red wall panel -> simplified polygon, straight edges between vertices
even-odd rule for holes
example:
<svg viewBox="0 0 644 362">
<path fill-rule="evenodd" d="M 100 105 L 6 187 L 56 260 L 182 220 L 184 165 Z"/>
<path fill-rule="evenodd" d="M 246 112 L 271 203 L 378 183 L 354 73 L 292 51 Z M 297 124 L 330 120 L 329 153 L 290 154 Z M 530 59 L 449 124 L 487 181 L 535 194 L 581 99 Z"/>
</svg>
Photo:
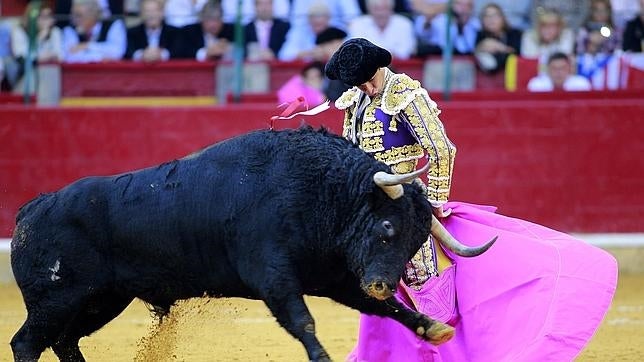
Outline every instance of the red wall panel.
<svg viewBox="0 0 644 362">
<path fill-rule="evenodd" d="M 644 206 L 644 129 L 641 125 L 644 103 L 640 97 L 626 97 L 622 99 L 592 99 L 576 100 L 569 95 L 556 99 L 509 101 L 454 101 L 441 103 L 443 121 L 458 149 L 453 185 L 452 200 L 497 205 L 501 213 L 527 219 L 565 231 L 590 232 L 643 232 L 641 218 Z M 236 105 L 224 108 L 210 107 L 163 108 L 30 108 L 11 106 L 0 107 L 0 236 L 10 236 L 18 207 L 39 193 L 53 191 L 78 178 L 89 175 L 106 175 L 148 166 L 186 155 L 209 144 L 255 129 L 269 127 L 268 118 L 277 112 L 273 106 Z M 333 110 L 306 121 L 316 126 L 324 123 L 339 133 L 342 112 Z M 301 120 L 278 121 L 277 128 L 297 127 Z"/>
</svg>

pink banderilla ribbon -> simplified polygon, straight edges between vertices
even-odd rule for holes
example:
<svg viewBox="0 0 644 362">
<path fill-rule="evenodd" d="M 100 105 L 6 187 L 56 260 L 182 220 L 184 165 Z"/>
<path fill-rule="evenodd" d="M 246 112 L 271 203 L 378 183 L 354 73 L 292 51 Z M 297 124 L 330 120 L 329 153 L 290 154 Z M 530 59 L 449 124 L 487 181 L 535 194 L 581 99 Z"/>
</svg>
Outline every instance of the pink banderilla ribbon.
<svg viewBox="0 0 644 362">
<path fill-rule="evenodd" d="M 284 103 L 279 105 L 278 108 L 283 106 L 288 105 L 278 116 L 272 116 L 270 119 L 270 129 L 273 130 L 275 120 L 285 120 L 294 118 L 294 117 L 302 115 L 303 116 L 315 115 L 320 113 L 330 108 L 328 100 L 313 108 L 308 109 L 308 104 L 304 96 L 300 96 L 293 101 L 289 103 Z M 294 113 L 302 104 L 307 110 Z"/>
</svg>

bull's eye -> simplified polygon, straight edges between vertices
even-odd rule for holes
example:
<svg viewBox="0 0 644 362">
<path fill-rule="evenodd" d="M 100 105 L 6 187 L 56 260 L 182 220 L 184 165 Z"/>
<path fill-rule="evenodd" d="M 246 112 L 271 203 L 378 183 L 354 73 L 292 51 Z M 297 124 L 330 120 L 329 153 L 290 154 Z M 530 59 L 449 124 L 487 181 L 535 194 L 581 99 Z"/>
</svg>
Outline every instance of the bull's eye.
<svg viewBox="0 0 644 362">
<path fill-rule="evenodd" d="M 394 227 L 393 226 L 391 222 L 387 220 L 385 220 L 382 222 L 382 226 L 385 232 L 385 235 L 388 237 L 393 237 L 395 233 Z"/>
</svg>

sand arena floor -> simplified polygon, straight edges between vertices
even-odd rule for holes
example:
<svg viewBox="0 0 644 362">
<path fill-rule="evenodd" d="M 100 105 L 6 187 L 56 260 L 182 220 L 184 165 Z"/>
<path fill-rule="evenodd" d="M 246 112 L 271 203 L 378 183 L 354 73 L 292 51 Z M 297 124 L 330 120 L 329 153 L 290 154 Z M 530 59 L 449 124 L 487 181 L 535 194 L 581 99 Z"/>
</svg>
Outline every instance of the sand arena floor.
<svg viewBox="0 0 644 362">
<path fill-rule="evenodd" d="M 90 337 L 81 340 L 81 348 L 87 361 L 306 361 L 306 355 L 303 347 L 280 327 L 261 302 L 241 299 L 195 299 L 180 303 L 162 327 L 158 328 L 142 302 L 136 300 L 119 317 Z M 644 275 L 621 275 L 617 292 L 612 307 L 592 341 L 576 361 L 644 361 Z M 306 298 L 316 321 L 319 338 L 334 360 L 341 362 L 357 340 L 358 313 L 324 298 Z M 19 291 L 14 284 L 0 285 L 0 361 L 12 361 L 9 340 L 25 319 L 25 311 Z M 40 361 L 57 361 L 53 353 L 47 349 Z"/>
</svg>

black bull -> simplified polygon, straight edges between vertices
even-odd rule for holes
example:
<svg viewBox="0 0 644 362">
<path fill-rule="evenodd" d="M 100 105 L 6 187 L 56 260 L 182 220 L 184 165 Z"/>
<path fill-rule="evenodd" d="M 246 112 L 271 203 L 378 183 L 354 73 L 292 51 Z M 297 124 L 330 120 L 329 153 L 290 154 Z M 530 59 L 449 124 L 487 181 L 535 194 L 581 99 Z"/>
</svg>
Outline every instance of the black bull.
<svg viewBox="0 0 644 362">
<path fill-rule="evenodd" d="M 61 360 L 84 360 L 77 342 L 118 316 L 135 297 L 165 311 L 177 300 L 206 295 L 220 297 L 243 297 L 263 300 L 281 325 L 304 345 L 310 360 L 325 360 L 329 357 L 315 336 L 314 322 L 304 302 L 303 294 L 327 297 L 361 312 L 393 318 L 434 344 L 451 338 L 452 328 L 406 308 L 391 297 L 407 263 L 430 233 L 431 209 L 420 186 L 405 183 L 403 196 L 394 199 L 374 183 L 374 173 L 387 172 L 389 168 L 340 137 L 306 128 L 294 131 L 259 131 L 224 141 L 187 157 L 150 168 L 114 176 L 83 178 L 56 192 L 40 196 L 21 208 L 11 246 L 11 264 L 29 314 L 26 321 L 10 342 L 16 361 L 34 361 L 50 346 Z"/>
</svg>

